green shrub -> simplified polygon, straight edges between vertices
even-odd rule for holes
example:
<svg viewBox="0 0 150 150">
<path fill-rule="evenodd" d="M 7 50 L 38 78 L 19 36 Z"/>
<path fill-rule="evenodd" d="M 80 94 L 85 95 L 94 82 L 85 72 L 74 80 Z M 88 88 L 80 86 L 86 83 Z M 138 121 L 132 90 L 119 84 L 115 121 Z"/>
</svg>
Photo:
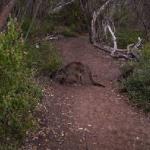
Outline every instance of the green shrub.
<svg viewBox="0 0 150 150">
<path fill-rule="evenodd" d="M 61 57 L 60 56 L 55 46 L 52 44 L 48 42 L 43 42 L 42 43 L 34 44 L 36 45 L 29 46 L 30 48 L 29 57 L 28 61 L 30 62 L 27 64 L 32 65 L 30 66 L 34 68 L 39 72 L 47 71 L 49 72 L 54 71 L 58 69 L 62 63 Z"/>
<path fill-rule="evenodd" d="M 74 30 L 74 28 L 73 30 L 70 26 L 70 28 L 66 27 L 63 27 L 63 30 L 61 34 L 65 36 L 66 37 L 76 37 L 77 35 L 77 34 Z"/>
<path fill-rule="evenodd" d="M 25 36 L 30 26 L 32 19 L 33 18 L 28 17 L 24 17 L 21 23 L 21 28 L 24 36 Z M 35 28 L 35 23 L 31 29 L 31 31 L 29 35 L 30 35 L 35 31 L 33 31 Z"/>
<path fill-rule="evenodd" d="M 118 47 L 121 48 L 127 48 L 127 45 L 137 42 L 138 38 L 139 37 L 143 37 L 143 34 L 139 31 L 133 31 L 132 29 L 132 31 L 125 29 L 121 29 L 123 30 L 118 31 L 117 36 Z"/>
<path fill-rule="evenodd" d="M 61 26 L 61 31 L 60 33 L 64 34 L 66 36 L 74 36 L 76 32 L 78 33 L 83 32 L 87 32 L 87 25 L 86 18 L 84 16 L 83 11 L 82 13 L 79 1 L 77 1 L 67 6 L 66 9 L 62 9 L 60 12 L 53 14 L 50 15 L 47 19 L 47 21 L 51 22 L 50 24 L 52 29 L 52 25 L 53 27 L 53 31 L 58 32 L 60 31 L 60 24 Z"/>
<path fill-rule="evenodd" d="M 40 95 L 40 91 L 35 85 L 32 81 L 32 75 L 31 77 L 32 72 L 27 66 L 27 58 L 28 56 L 22 36 L 21 30 L 17 22 L 10 18 L 7 31 L 0 34 L 0 143 L 1 147 L 11 147 L 12 143 L 18 144 L 25 135 L 26 131 L 34 124 L 34 120 L 32 114 L 33 109 L 38 101 Z"/>
<path fill-rule="evenodd" d="M 25 15 L 22 19 L 21 22 L 22 26 L 23 34 L 25 37 L 27 33 L 30 28 L 29 36 L 31 38 L 33 38 L 37 36 L 44 36 L 48 34 L 58 33 L 62 34 L 67 37 L 76 36 L 78 32 L 83 32 L 87 31 L 87 24 L 85 20 L 82 12 L 79 5 L 79 1 L 69 5 L 66 9 L 63 9 L 59 12 L 55 14 L 51 14 L 44 19 L 41 20 L 37 17 L 34 21 L 32 26 L 30 29 L 31 21 L 32 23 L 32 16 Z M 23 8 L 23 6 L 20 7 Z"/>
<path fill-rule="evenodd" d="M 29 17 L 25 17 L 24 19 L 23 17 L 22 26 L 21 26 L 23 33 L 23 34 L 25 37 L 27 33 L 29 29 L 29 27 L 30 29 L 30 31 L 28 37 L 31 38 L 33 38 L 38 36 L 42 37 L 40 36 L 44 36 L 50 33 L 53 33 L 55 30 L 55 25 L 52 20 L 46 19 L 41 21 L 37 19 L 36 18 L 32 25 L 31 24 L 32 20 L 33 19 Z M 30 27 L 31 26 L 31 29 Z"/>
<path fill-rule="evenodd" d="M 132 102 L 138 106 L 144 109 L 144 111 L 150 112 L 150 44 L 146 44 L 142 53 L 142 58 L 141 56 L 140 62 L 137 63 L 135 68 L 133 72 L 128 78 L 123 81 L 123 83 L 127 90 Z"/>
</svg>

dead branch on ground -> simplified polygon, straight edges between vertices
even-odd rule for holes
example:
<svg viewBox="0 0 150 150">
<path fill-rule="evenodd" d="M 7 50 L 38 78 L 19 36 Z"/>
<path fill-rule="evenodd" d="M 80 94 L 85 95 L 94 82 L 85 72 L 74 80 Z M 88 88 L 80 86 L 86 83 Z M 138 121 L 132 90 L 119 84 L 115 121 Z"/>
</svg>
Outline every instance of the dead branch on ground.
<svg viewBox="0 0 150 150">
<path fill-rule="evenodd" d="M 118 49 L 117 42 L 117 38 L 115 34 L 115 27 L 113 22 L 110 17 L 109 17 L 104 13 L 105 9 L 107 9 L 110 5 L 110 4 L 114 2 L 114 0 L 109 0 L 105 2 L 98 10 L 93 12 L 93 16 L 92 18 L 91 25 L 92 37 L 91 37 L 93 45 L 105 51 L 110 53 L 112 57 L 118 58 L 133 59 L 133 58 L 137 60 L 138 60 L 140 55 L 139 52 L 139 47 L 140 47 L 142 43 L 142 40 L 139 36 L 137 43 L 134 43 L 127 45 L 127 49 Z M 97 27 L 96 25 L 98 18 L 100 15 L 103 16 L 101 21 L 102 23 L 102 29 L 100 30 L 103 30 L 106 37 L 107 37 L 108 32 L 109 32 L 112 38 L 112 40 L 114 47 L 108 46 L 109 45 L 104 45 L 98 42 L 97 37 Z"/>
</svg>

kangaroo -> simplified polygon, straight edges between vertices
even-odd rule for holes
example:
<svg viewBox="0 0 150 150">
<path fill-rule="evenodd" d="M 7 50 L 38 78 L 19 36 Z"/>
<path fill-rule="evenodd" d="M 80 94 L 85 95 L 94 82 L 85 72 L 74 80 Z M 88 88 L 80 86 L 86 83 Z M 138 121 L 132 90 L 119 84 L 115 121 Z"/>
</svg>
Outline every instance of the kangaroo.
<svg viewBox="0 0 150 150">
<path fill-rule="evenodd" d="M 57 71 L 56 72 L 51 74 L 51 78 L 53 78 L 53 79 L 61 84 L 83 84 L 88 82 L 95 86 L 98 86 L 105 87 L 105 86 L 97 82 L 93 79 L 92 74 L 89 67 L 80 62 L 72 62 L 70 63 Z"/>
</svg>

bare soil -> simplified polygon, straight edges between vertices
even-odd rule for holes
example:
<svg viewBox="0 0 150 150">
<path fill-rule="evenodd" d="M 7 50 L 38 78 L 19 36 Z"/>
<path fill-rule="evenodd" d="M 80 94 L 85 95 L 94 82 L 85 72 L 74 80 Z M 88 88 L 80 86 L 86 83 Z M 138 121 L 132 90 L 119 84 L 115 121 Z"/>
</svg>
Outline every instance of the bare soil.
<svg viewBox="0 0 150 150">
<path fill-rule="evenodd" d="M 42 102 L 38 105 L 35 116 L 37 117 L 40 124 L 36 132 L 28 134 L 23 148 L 25 150 L 150 150 L 150 118 L 134 108 L 130 106 L 127 96 L 119 94 L 118 90 L 117 79 L 120 74 L 119 66 L 121 64 L 119 60 L 115 60 L 108 55 L 106 53 L 95 48 L 88 42 L 88 38 L 84 36 L 76 38 L 69 38 L 56 41 L 56 44 L 63 59 L 65 64 L 74 61 L 79 61 L 89 66 L 90 67 L 96 81 L 98 81 L 106 86 L 106 88 L 96 87 L 91 85 L 85 86 L 65 86 L 54 83 L 47 77 L 39 77 L 39 83 L 43 89 L 44 96 Z"/>
</svg>

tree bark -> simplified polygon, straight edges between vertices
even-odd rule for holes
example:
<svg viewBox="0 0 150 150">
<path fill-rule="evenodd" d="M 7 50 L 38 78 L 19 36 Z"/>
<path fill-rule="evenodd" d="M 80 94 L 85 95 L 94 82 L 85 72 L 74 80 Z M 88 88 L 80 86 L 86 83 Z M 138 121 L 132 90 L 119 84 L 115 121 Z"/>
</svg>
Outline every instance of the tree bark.
<svg viewBox="0 0 150 150">
<path fill-rule="evenodd" d="M 10 0 L 10 1 L 5 7 L 4 6 L 0 15 L 0 30 L 2 30 L 3 26 L 6 24 L 7 20 L 8 17 L 15 5 L 17 0 Z"/>
</svg>

